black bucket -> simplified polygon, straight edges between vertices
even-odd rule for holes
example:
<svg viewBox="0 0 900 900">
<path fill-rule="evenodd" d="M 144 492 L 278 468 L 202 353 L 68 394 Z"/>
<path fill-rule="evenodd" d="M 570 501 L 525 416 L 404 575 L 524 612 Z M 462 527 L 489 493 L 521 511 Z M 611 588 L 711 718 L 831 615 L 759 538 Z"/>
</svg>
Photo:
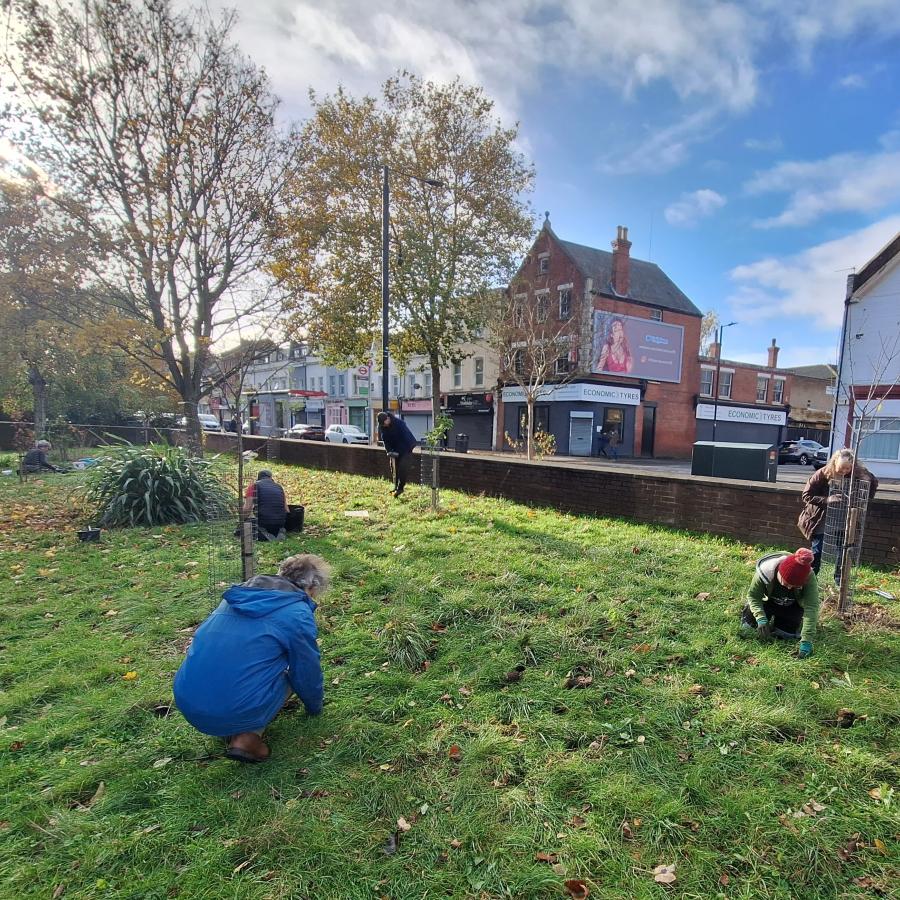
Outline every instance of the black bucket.
<svg viewBox="0 0 900 900">
<path fill-rule="evenodd" d="M 88 527 L 77 532 L 79 540 L 83 542 L 99 542 L 101 535 L 101 529 L 92 527 Z"/>
<path fill-rule="evenodd" d="M 303 505 L 290 505 L 289 503 L 285 523 L 285 530 L 288 532 L 302 532 L 304 523 L 305 509 Z"/>
</svg>

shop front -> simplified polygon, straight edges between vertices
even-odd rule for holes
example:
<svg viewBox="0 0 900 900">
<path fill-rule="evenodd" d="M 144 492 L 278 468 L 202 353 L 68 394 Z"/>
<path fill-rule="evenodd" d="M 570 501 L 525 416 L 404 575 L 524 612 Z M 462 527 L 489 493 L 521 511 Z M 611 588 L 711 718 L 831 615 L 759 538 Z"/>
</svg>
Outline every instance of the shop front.
<svg viewBox="0 0 900 900">
<path fill-rule="evenodd" d="M 541 389 L 534 408 L 533 430 L 547 432 L 555 437 L 557 455 L 598 456 L 614 435 L 618 456 L 633 456 L 637 410 L 641 402 L 641 389 L 636 387 L 588 382 L 575 382 L 561 386 L 547 385 Z M 505 433 L 517 441 L 526 440 L 528 411 L 523 388 L 511 385 L 502 390 L 503 411 L 502 420 Z M 509 449 L 508 441 L 504 440 L 503 449 Z"/>
<path fill-rule="evenodd" d="M 417 440 L 423 440 L 433 426 L 433 408 L 431 399 L 405 399 L 400 401 L 401 409 L 401 416 Z"/>
<path fill-rule="evenodd" d="M 348 409 L 343 402 L 325 402 L 325 427 L 335 424 L 349 424 L 348 417 Z"/>
<path fill-rule="evenodd" d="M 324 426 L 325 399 L 323 395 L 316 397 L 308 397 L 306 401 L 305 418 L 305 424 L 311 424 L 320 426 Z"/>
<path fill-rule="evenodd" d="M 349 424 L 354 425 L 366 433 L 369 434 L 368 423 L 368 400 L 364 399 L 352 399 L 347 401 Z"/>
<path fill-rule="evenodd" d="M 785 407 L 765 407 L 756 405 L 718 404 L 703 402 L 696 405 L 696 441 L 711 441 L 713 436 L 713 421 L 715 417 L 716 442 L 754 443 L 773 445 L 781 442 L 787 426 L 787 411 Z"/>
<path fill-rule="evenodd" d="M 460 434 L 466 434 L 469 439 L 468 448 L 475 450 L 489 450 L 493 448 L 494 412 L 493 393 L 479 393 L 447 394 L 445 411 L 454 421 L 448 433 L 449 442 L 452 447 L 455 437 Z"/>
</svg>

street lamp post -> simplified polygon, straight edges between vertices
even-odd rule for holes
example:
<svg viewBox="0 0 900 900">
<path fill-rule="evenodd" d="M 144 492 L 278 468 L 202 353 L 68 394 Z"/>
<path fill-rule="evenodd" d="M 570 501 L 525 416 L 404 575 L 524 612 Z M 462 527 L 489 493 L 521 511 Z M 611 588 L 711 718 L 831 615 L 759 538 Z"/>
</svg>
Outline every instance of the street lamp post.
<svg viewBox="0 0 900 900">
<path fill-rule="evenodd" d="M 389 411 L 389 314 L 390 292 L 389 272 L 390 208 L 390 168 L 383 164 L 382 169 L 382 360 L 382 411 Z M 444 182 L 439 179 L 422 177 L 408 172 L 394 170 L 407 177 L 433 187 L 445 187 Z"/>
<path fill-rule="evenodd" d="M 717 357 L 716 374 L 714 396 L 714 413 L 712 427 L 712 470 L 711 474 L 715 476 L 715 463 L 717 420 L 718 403 L 720 392 L 720 375 L 721 365 L 723 336 L 724 328 L 737 324 L 733 321 L 719 326 L 717 338 Z"/>
</svg>

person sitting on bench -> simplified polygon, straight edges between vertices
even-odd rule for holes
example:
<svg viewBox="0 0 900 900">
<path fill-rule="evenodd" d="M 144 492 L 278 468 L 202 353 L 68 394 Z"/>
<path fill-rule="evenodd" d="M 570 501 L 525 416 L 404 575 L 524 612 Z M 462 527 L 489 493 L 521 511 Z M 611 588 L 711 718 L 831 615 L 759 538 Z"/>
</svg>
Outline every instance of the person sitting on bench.
<svg viewBox="0 0 900 900">
<path fill-rule="evenodd" d="M 32 449 L 28 450 L 23 459 L 22 466 L 25 473 L 31 474 L 35 474 L 45 470 L 57 473 L 61 470 L 49 462 L 47 458 L 47 453 L 52 447 L 51 443 L 46 440 L 39 440 Z"/>
<path fill-rule="evenodd" d="M 288 508 L 287 498 L 283 487 L 274 481 L 272 471 L 262 468 L 258 473 L 256 482 L 250 484 L 246 491 L 243 509 L 244 516 L 254 517 L 257 525 L 257 539 L 261 541 L 283 540 L 286 535 L 285 525 Z"/>
</svg>

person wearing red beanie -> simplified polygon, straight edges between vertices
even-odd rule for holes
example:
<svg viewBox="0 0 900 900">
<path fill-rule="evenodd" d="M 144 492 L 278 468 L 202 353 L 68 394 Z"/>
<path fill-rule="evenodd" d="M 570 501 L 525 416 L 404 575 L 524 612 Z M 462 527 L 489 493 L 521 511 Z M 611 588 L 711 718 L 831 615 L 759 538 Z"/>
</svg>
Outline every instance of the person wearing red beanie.
<svg viewBox="0 0 900 900">
<path fill-rule="evenodd" d="M 758 561 L 742 613 L 741 635 L 755 634 L 761 640 L 768 640 L 772 637 L 788 640 L 800 640 L 798 658 L 807 658 L 812 652 L 812 638 L 816 629 L 820 605 L 817 579 L 813 569 L 813 552 L 807 548 L 801 548 L 793 553 L 776 553 L 765 556 Z"/>
</svg>

